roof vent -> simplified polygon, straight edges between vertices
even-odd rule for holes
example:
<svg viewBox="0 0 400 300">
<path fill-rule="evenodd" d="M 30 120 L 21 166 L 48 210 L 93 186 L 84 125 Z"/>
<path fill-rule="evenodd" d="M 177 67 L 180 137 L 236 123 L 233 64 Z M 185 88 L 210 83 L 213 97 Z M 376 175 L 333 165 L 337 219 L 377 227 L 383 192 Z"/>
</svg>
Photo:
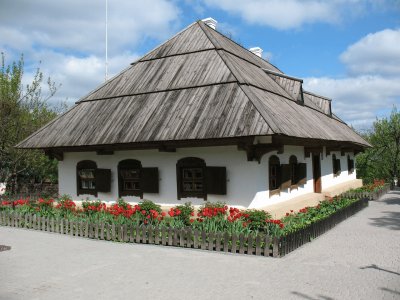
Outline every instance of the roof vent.
<svg viewBox="0 0 400 300">
<path fill-rule="evenodd" d="M 218 22 L 214 19 L 210 17 L 208 18 L 206 18 L 202 20 L 204 23 L 213 29 L 216 30 L 217 24 Z"/>
<path fill-rule="evenodd" d="M 262 54 L 263 50 L 259 47 L 252 47 L 254 48 L 250 48 L 249 51 L 250 51 L 254 54 L 260 57 L 262 57 Z"/>
</svg>

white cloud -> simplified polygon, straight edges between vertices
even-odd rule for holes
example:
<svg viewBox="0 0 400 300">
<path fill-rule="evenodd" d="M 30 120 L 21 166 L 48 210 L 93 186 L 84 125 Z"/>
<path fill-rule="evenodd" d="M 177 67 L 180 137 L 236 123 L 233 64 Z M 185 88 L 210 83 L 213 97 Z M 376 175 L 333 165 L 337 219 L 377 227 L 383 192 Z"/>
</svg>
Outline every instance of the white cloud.
<svg viewBox="0 0 400 300">
<path fill-rule="evenodd" d="M 345 64 L 351 74 L 378 74 L 389 75 L 400 74 L 400 29 L 395 30 L 387 29 L 376 33 L 369 34 L 354 44 L 348 47 L 346 51 L 340 56 L 341 61 Z"/>
<path fill-rule="evenodd" d="M 390 0 L 329 0 L 253 0 L 205 0 L 205 3 L 209 6 L 218 8 L 233 14 L 238 15 L 247 22 L 251 24 L 267 25 L 279 29 L 288 29 L 297 28 L 305 24 L 318 23 L 337 23 L 351 17 L 366 13 L 367 9 L 375 9 L 385 7 L 386 2 L 390 2 Z"/>
<path fill-rule="evenodd" d="M 52 102 L 66 101 L 71 104 L 87 94 L 100 84 L 104 82 L 105 76 L 105 63 L 103 57 L 92 55 L 85 57 L 79 57 L 55 52 L 50 50 L 46 50 L 35 54 L 35 61 L 42 61 L 41 65 L 34 64 L 27 66 L 24 78 L 24 85 L 32 82 L 33 77 L 36 67 L 39 67 L 45 76 L 50 76 L 52 80 L 57 84 L 61 84 L 54 98 L 51 99 Z M 139 55 L 131 53 L 124 53 L 120 55 L 112 57 L 109 61 L 109 79 L 114 76 L 122 70 L 130 66 L 130 63 L 137 59 Z M 45 60 L 41 59 L 45 56 Z"/>
<path fill-rule="evenodd" d="M 7 62 L 18 60 L 20 54 L 24 53 L 25 67 L 24 83 L 31 82 L 36 68 L 39 66 L 44 75 L 49 76 L 57 83 L 62 85 L 53 101 L 69 99 L 69 103 L 75 101 L 104 81 L 105 33 L 105 1 L 95 0 L 82 1 L 76 0 L 65 1 L 43 0 L 32 1 L 28 0 L 6 0 L 0 2 L 0 51 L 5 52 Z M 176 3 L 166 0 L 139 1 L 121 0 L 109 0 L 108 5 L 108 42 L 109 72 L 110 76 L 129 66 L 139 56 L 136 49 L 148 38 L 163 40 L 168 38 L 174 32 L 179 22 L 180 11 Z"/>
<path fill-rule="evenodd" d="M 314 78 L 305 78 L 304 83 L 305 89 L 327 96 L 333 99 L 332 105 L 334 111 L 347 122 L 357 128 L 367 129 L 371 126 L 377 115 L 382 111 L 386 112 L 394 106 L 400 107 L 400 30 L 386 29 L 378 32 L 369 34 L 347 48 L 339 57 L 349 71 L 348 77 L 340 78 L 332 78 L 328 77 Z"/>
<path fill-rule="evenodd" d="M 10 1 L 0 6 L 0 20 L 1 18 L 0 32 L 14 31 L 11 40 L 1 38 L 0 47 L 11 47 L 17 50 L 26 50 L 26 43 L 21 44 L 15 43 L 16 36 L 19 40 L 29 40 L 32 46 L 39 47 L 43 46 L 47 47 L 60 48 L 76 53 L 89 52 L 97 54 L 104 52 L 105 29 L 105 1 L 92 0 L 87 1 L 71 0 L 66 2 L 49 0 L 32 1 L 28 0 Z M 150 4 L 144 1 L 114 0 L 109 2 L 108 22 L 109 34 L 109 44 L 111 52 L 116 52 L 127 47 L 135 47 L 144 37 L 165 38 L 171 34 L 172 22 L 178 19 L 180 11 L 174 4 L 166 0 L 152 0 Z"/>
</svg>

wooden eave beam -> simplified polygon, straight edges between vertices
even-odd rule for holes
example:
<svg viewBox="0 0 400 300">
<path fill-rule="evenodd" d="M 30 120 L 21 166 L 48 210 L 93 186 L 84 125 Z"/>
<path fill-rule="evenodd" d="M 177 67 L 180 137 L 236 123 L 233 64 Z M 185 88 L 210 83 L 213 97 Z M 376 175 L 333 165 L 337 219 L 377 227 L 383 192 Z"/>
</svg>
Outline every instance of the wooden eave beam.
<svg viewBox="0 0 400 300">
<path fill-rule="evenodd" d="M 309 158 L 311 155 L 312 154 L 322 154 L 323 152 L 323 147 L 304 147 L 304 154 L 305 158 Z"/>
<path fill-rule="evenodd" d="M 261 162 L 262 156 L 268 153 L 273 151 L 277 151 L 278 154 L 282 154 L 284 151 L 283 145 L 271 144 L 261 144 L 249 145 L 245 145 L 241 144 L 243 145 L 238 145 L 238 149 L 246 151 L 248 161 L 252 161 L 256 160 L 259 164 Z"/>
</svg>

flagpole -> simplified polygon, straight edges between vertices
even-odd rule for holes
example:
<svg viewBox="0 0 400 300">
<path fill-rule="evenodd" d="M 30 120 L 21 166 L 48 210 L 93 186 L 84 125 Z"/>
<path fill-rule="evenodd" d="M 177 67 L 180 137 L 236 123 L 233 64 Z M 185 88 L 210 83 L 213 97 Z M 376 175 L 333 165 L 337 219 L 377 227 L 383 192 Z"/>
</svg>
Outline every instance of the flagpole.
<svg viewBox="0 0 400 300">
<path fill-rule="evenodd" d="M 107 81 L 108 77 L 108 0 L 105 0 L 106 7 L 105 12 L 105 81 Z"/>
</svg>

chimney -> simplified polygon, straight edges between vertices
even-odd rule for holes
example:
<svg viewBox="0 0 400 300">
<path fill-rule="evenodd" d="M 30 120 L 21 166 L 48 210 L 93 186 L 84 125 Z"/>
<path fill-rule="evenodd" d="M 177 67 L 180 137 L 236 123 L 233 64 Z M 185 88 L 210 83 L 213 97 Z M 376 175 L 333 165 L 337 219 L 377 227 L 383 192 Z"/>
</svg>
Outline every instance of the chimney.
<svg viewBox="0 0 400 300">
<path fill-rule="evenodd" d="M 254 48 L 250 48 L 249 51 L 250 51 L 254 54 L 260 57 L 262 57 L 262 54 L 263 50 L 259 47 L 252 47 Z"/>
<path fill-rule="evenodd" d="M 204 23 L 213 29 L 216 30 L 217 24 L 218 22 L 214 19 L 210 17 L 208 18 L 206 18 L 202 20 Z"/>
</svg>

